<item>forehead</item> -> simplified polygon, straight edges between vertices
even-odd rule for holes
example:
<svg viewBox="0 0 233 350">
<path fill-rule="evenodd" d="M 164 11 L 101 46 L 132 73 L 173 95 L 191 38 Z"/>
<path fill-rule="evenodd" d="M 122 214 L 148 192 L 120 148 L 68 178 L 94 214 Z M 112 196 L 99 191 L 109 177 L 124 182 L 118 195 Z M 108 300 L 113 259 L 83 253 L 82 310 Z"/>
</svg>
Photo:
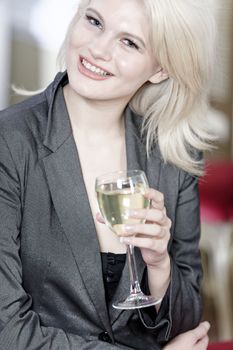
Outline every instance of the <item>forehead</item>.
<svg viewBox="0 0 233 350">
<path fill-rule="evenodd" d="M 141 30 L 146 35 L 148 31 L 148 17 L 146 13 L 146 10 L 144 5 L 143 0 L 91 0 L 89 3 L 88 8 L 92 8 L 98 11 L 109 23 L 116 24 L 122 29 L 127 28 L 127 31 L 131 26 L 131 29 L 136 29 Z"/>
</svg>

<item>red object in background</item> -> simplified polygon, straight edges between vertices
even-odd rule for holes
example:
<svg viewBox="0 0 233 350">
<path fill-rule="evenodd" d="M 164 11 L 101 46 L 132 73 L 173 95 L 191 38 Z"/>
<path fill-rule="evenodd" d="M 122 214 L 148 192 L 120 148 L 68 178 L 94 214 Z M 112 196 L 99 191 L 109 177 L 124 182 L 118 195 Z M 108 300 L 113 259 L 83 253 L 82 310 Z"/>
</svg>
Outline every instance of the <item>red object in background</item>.
<svg viewBox="0 0 233 350">
<path fill-rule="evenodd" d="M 208 162 L 206 165 L 206 172 L 204 176 L 200 178 L 199 183 L 200 196 L 201 212 L 201 218 L 203 221 L 210 222 L 233 221 L 233 161 L 216 161 L 214 162 Z"/>
<path fill-rule="evenodd" d="M 207 349 L 208 350 L 233 350 L 233 339 L 232 341 L 224 342 L 214 343 L 210 343 Z"/>
</svg>

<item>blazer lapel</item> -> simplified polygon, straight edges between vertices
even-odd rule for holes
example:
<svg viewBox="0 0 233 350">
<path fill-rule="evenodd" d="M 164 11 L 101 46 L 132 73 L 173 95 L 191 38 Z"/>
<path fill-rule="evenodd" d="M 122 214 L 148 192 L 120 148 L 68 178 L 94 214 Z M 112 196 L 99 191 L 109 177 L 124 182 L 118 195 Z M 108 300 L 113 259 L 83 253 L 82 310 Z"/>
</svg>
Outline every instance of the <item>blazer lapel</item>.
<svg viewBox="0 0 233 350">
<path fill-rule="evenodd" d="M 157 150 L 147 159 L 145 140 L 142 138 L 140 133 L 142 121 L 142 117 L 137 115 L 131 111 L 129 107 L 125 110 L 125 137 L 126 143 L 127 165 L 127 169 L 130 170 L 138 169 L 142 170 L 146 173 L 149 184 L 150 187 L 159 189 L 159 181 L 161 165 L 159 154 Z M 121 279 L 113 298 L 112 303 L 124 300 L 129 295 L 130 287 L 130 277 L 129 275 L 128 260 L 123 270 Z M 141 283 L 144 271 L 146 266 L 143 260 L 139 249 L 135 247 L 135 257 L 139 282 Z M 112 324 L 118 319 L 123 310 L 121 310 L 110 307 L 109 312 L 111 323 Z M 129 312 L 133 311 L 126 311 Z"/>
<path fill-rule="evenodd" d="M 46 174 L 54 205 L 60 221 L 68 240 L 79 270 L 88 295 L 96 310 L 107 332 L 111 332 L 107 308 L 105 300 L 105 294 L 102 276 L 102 271 L 100 251 L 93 219 L 87 196 L 76 146 L 73 138 L 62 90 L 60 87 L 57 96 L 51 109 L 49 118 L 53 118 L 53 128 L 48 129 L 44 144 L 54 152 L 43 159 Z M 52 124 L 51 119 L 48 125 Z"/>
</svg>

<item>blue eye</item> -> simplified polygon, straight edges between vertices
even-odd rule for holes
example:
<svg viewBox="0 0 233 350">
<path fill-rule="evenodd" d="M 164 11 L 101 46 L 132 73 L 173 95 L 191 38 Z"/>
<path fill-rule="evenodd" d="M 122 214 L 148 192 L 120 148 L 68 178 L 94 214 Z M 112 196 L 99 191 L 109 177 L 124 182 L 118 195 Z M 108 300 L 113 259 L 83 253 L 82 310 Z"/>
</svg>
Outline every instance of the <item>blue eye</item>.
<svg viewBox="0 0 233 350">
<path fill-rule="evenodd" d="M 89 23 L 94 26 L 102 28 L 102 25 L 100 21 L 92 16 L 88 15 L 86 15 L 86 18 Z"/>
<path fill-rule="evenodd" d="M 124 40 L 123 38 L 123 41 L 125 44 L 127 46 L 134 49 L 138 50 L 139 48 L 139 46 L 133 41 L 129 39 L 125 38 Z"/>
</svg>

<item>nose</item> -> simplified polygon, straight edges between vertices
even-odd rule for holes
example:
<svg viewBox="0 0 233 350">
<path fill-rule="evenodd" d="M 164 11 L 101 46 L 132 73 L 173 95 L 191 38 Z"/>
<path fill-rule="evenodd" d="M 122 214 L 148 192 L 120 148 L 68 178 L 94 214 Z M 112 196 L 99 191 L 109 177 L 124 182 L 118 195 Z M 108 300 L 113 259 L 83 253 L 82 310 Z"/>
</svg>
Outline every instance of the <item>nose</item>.
<svg viewBox="0 0 233 350">
<path fill-rule="evenodd" d="M 89 45 L 89 50 L 91 54 L 94 59 L 98 59 L 106 61 L 110 61 L 112 57 L 112 50 L 111 39 L 109 35 L 103 32 L 97 36 Z"/>
</svg>

